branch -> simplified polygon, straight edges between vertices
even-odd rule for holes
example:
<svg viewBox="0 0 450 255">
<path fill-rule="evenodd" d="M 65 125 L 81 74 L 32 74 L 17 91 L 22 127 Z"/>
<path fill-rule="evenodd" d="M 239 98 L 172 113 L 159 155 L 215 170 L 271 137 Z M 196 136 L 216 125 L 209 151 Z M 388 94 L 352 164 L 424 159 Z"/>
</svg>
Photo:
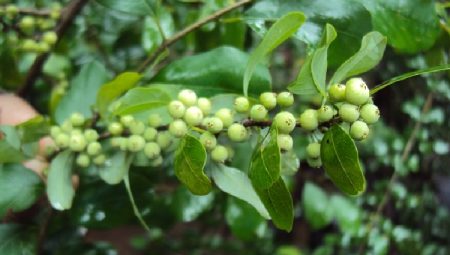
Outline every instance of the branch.
<svg viewBox="0 0 450 255">
<path fill-rule="evenodd" d="M 58 43 L 64 34 L 82 8 L 87 4 L 88 0 L 72 0 L 67 7 L 63 10 L 60 22 L 55 29 L 55 33 L 57 34 L 58 38 Z M 42 71 L 43 66 L 45 62 L 49 56 L 49 52 L 41 54 L 37 57 L 27 73 L 24 84 L 17 92 L 18 95 L 23 96 L 32 88 L 36 80 L 40 75 Z"/>
<path fill-rule="evenodd" d="M 144 62 L 138 69 L 138 72 L 143 72 L 146 68 L 149 65 L 157 59 L 160 54 L 164 52 L 165 49 L 169 47 L 182 38 L 191 32 L 210 22 L 239 7 L 252 2 L 252 0 L 243 0 L 224 8 L 190 25 L 177 33 L 163 42 Z"/>
<path fill-rule="evenodd" d="M 19 11 L 20 15 L 21 14 L 37 16 L 41 16 L 45 17 L 50 16 L 51 12 L 52 11 L 43 9 L 42 10 L 27 8 L 23 8 L 19 9 Z"/>
</svg>

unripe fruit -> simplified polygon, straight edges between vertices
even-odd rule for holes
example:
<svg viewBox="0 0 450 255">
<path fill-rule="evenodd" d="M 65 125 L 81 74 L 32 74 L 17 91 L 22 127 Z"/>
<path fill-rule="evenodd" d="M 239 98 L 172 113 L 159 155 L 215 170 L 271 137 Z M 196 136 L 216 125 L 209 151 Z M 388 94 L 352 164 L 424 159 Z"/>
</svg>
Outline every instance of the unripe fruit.
<svg viewBox="0 0 450 255">
<path fill-rule="evenodd" d="M 209 99 L 202 97 L 198 99 L 197 104 L 199 108 L 200 108 L 204 115 L 206 115 L 210 113 L 212 107 L 211 105 L 211 101 Z"/>
<path fill-rule="evenodd" d="M 278 134 L 277 139 L 278 147 L 279 145 L 280 150 L 285 151 L 290 151 L 293 147 L 293 140 L 291 136 L 287 134 Z"/>
<path fill-rule="evenodd" d="M 13 5 L 7 5 L 5 9 L 6 13 L 9 17 L 13 17 L 17 15 L 19 12 L 19 10 L 17 6 Z"/>
<path fill-rule="evenodd" d="M 19 24 L 19 27 L 26 32 L 28 32 L 34 29 L 35 21 L 36 20 L 32 17 L 30 16 L 26 16 L 22 18 Z"/>
<path fill-rule="evenodd" d="M 82 126 L 84 124 L 85 120 L 84 116 L 82 114 L 78 113 L 73 113 L 70 117 L 70 123 L 73 124 L 71 125 L 75 127 Z"/>
<path fill-rule="evenodd" d="M 144 148 L 144 154 L 150 159 L 155 159 L 160 156 L 161 150 L 160 146 L 157 143 L 153 142 L 149 142 L 151 143 L 147 143 Z"/>
<path fill-rule="evenodd" d="M 351 135 L 353 139 L 361 141 L 362 140 L 366 139 L 368 136 L 370 131 L 368 126 L 365 122 L 361 121 L 358 120 L 353 123 L 350 128 L 350 135 Z"/>
<path fill-rule="evenodd" d="M 76 159 L 76 164 L 79 166 L 84 168 L 89 166 L 90 162 L 90 160 L 89 156 L 83 153 L 82 153 L 78 155 Z"/>
<path fill-rule="evenodd" d="M 85 149 L 87 144 L 86 140 L 84 136 L 80 134 L 74 134 L 70 136 L 70 141 L 69 148 L 73 151 L 79 152 L 84 150 Z"/>
<path fill-rule="evenodd" d="M 237 123 L 234 123 L 229 127 L 227 132 L 229 137 L 231 141 L 237 142 L 241 142 L 247 139 L 248 136 L 246 128 L 241 124 Z"/>
<path fill-rule="evenodd" d="M 201 124 L 203 119 L 203 114 L 201 110 L 196 106 L 190 106 L 186 111 L 184 117 L 184 119 L 188 125 L 192 126 L 196 126 Z"/>
<path fill-rule="evenodd" d="M 175 120 L 169 124 L 169 132 L 174 136 L 180 138 L 184 136 L 187 133 L 188 129 L 186 123 L 182 120 Z"/>
<path fill-rule="evenodd" d="M 334 115 L 334 110 L 331 106 L 327 105 L 323 105 L 322 107 L 317 110 L 318 116 L 319 123 L 320 122 L 324 122 L 328 121 L 332 119 Z"/>
<path fill-rule="evenodd" d="M 152 167 L 156 167 L 162 165 L 163 161 L 163 157 L 161 156 L 158 157 L 151 162 L 150 165 Z"/>
<path fill-rule="evenodd" d="M 276 107 L 277 101 L 277 97 L 276 93 L 270 92 L 265 92 L 261 94 L 259 98 L 260 102 L 266 109 L 270 110 Z"/>
<path fill-rule="evenodd" d="M 285 111 L 284 111 L 277 113 L 274 119 L 276 126 L 279 132 L 283 134 L 288 134 L 294 130 L 296 124 L 296 120 L 292 113 Z"/>
<path fill-rule="evenodd" d="M 112 134 L 110 135 L 118 136 L 116 135 L 121 135 L 123 131 L 123 127 L 121 123 L 117 122 L 113 122 L 108 125 L 108 131 Z"/>
<path fill-rule="evenodd" d="M 21 45 L 21 49 L 25 51 L 35 51 L 38 46 L 36 41 L 35 41 L 31 39 L 27 39 L 23 40 L 23 41 Z"/>
<path fill-rule="evenodd" d="M 315 168 L 320 168 L 322 166 L 322 162 L 320 157 L 318 158 L 307 158 L 307 162 L 310 167 Z"/>
<path fill-rule="evenodd" d="M 355 105 L 344 103 L 339 108 L 339 115 L 342 119 L 343 121 L 351 123 L 357 120 L 358 119 L 360 114 L 358 110 L 358 107 Z"/>
<path fill-rule="evenodd" d="M 318 115 L 316 110 L 311 109 L 307 109 L 300 115 L 299 122 L 302 128 L 308 131 L 311 131 L 317 128 L 318 126 Z"/>
<path fill-rule="evenodd" d="M 152 127 L 147 127 L 145 130 L 143 135 L 145 140 L 148 141 L 154 141 L 156 139 L 157 133 L 158 133 L 156 129 Z"/>
<path fill-rule="evenodd" d="M 129 125 L 129 129 L 131 134 L 140 135 L 144 133 L 145 129 L 145 124 L 143 122 L 139 121 L 134 121 Z"/>
<path fill-rule="evenodd" d="M 197 96 L 195 92 L 189 89 L 184 89 L 180 91 L 178 95 L 178 100 L 180 100 L 184 105 L 189 106 L 193 106 L 196 104 L 197 100 Z"/>
<path fill-rule="evenodd" d="M 249 98 L 243 97 L 239 97 L 235 99 L 234 103 L 234 107 L 237 112 L 244 113 L 248 111 L 250 107 L 250 103 L 248 99 Z"/>
<path fill-rule="evenodd" d="M 217 145 L 211 152 L 211 154 L 212 160 L 220 163 L 224 163 L 227 160 L 228 156 L 228 151 L 226 147 L 221 145 Z"/>
<path fill-rule="evenodd" d="M 367 102 L 370 96 L 370 92 L 369 89 L 365 83 L 361 78 L 353 78 L 349 80 L 348 80 L 346 84 L 345 95 L 346 101 L 352 104 L 357 105 L 361 105 Z"/>
<path fill-rule="evenodd" d="M 86 150 L 87 154 L 92 156 L 95 155 L 99 154 L 101 151 L 102 147 L 100 143 L 98 142 L 92 142 L 90 143 L 89 143 Z"/>
<path fill-rule="evenodd" d="M 131 115 L 123 115 L 125 116 L 121 116 L 120 121 L 125 127 L 129 127 L 134 121 L 134 117 Z"/>
<path fill-rule="evenodd" d="M 68 133 L 72 131 L 73 129 L 72 123 L 68 120 L 66 120 L 66 122 L 65 120 L 61 126 L 61 128 L 63 131 Z"/>
<path fill-rule="evenodd" d="M 101 154 L 97 156 L 93 159 L 93 163 L 97 165 L 103 165 L 106 161 L 106 156 L 103 154 Z"/>
<path fill-rule="evenodd" d="M 157 134 L 156 141 L 158 145 L 159 145 L 162 150 L 166 149 L 170 146 L 172 142 L 172 138 L 169 132 L 165 131 L 167 132 L 160 132 Z"/>
<path fill-rule="evenodd" d="M 215 114 L 215 116 L 219 118 L 222 122 L 223 123 L 223 127 L 227 128 L 228 127 L 233 123 L 234 119 L 233 120 L 233 115 L 230 109 L 226 108 L 220 108 Z"/>
<path fill-rule="evenodd" d="M 199 139 L 202 144 L 207 150 L 211 150 L 215 148 L 217 144 L 217 140 L 215 136 L 209 132 L 204 132 L 200 137 Z"/>
<path fill-rule="evenodd" d="M 320 158 L 320 147 L 321 147 L 320 143 L 316 142 L 315 142 L 308 144 L 308 146 L 306 148 L 307 157 L 315 159 L 318 158 Z"/>
<path fill-rule="evenodd" d="M 230 160 L 234 157 L 235 153 L 234 149 L 230 146 L 226 146 L 226 148 L 228 152 L 228 160 Z"/>
<path fill-rule="evenodd" d="M 127 146 L 128 150 L 132 152 L 136 152 L 140 151 L 144 148 L 145 144 L 145 140 L 142 136 L 138 135 L 131 135 L 127 140 Z"/>
<path fill-rule="evenodd" d="M 380 117 L 380 112 L 377 106 L 373 104 L 366 104 L 362 106 L 360 110 L 360 115 L 363 120 L 368 124 L 372 124 L 376 122 L 377 122 Z"/>
<path fill-rule="evenodd" d="M 50 134 L 53 139 L 56 140 L 57 136 L 62 133 L 62 131 L 60 127 L 58 126 L 52 126 L 50 129 Z"/>
<path fill-rule="evenodd" d="M 148 118 L 148 122 L 149 126 L 153 127 L 155 128 L 160 126 L 162 122 L 162 119 L 160 115 L 158 114 L 151 114 Z"/>
<path fill-rule="evenodd" d="M 278 105 L 282 106 L 283 107 L 287 107 L 291 106 L 294 102 L 294 98 L 292 93 L 285 91 L 280 93 L 279 93 L 277 97 L 277 101 Z"/>
<path fill-rule="evenodd" d="M 67 134 L 61 133 L 57 135 L 55 141 L 56 145 L 61 148 L 65 148 L 69 146 L 70 141 L 70 137 Z"/>
<path fill-rule="evenodd" d="M 214 133 L 219 133 L 223 128 L 223 123 L 221 119 L 217 117 L 209 117 L 204 119 L 203 124 L 207 129 L 210 132 L 216 134 Z"/>
<path fill-rule="evenodd" d="M 185 105 L 180 101 L 176 100 L 172 101 L 171 101 L 168 106 L 168 111 L 171 116 L 175 119 L 181 118 L 184 116 L 186 109 Z"/>
<path fill-rule="evenodd" d="M 261 121 L 265 120 L 268 112 L 266 108 L 262 105 L 260 104 L 255 104 L 257 105 L 253 105 L 250 111 L 250 118 L 253 120 L 257 121 Z"/>
<path fill-rule="evenodd" d="M 110 143 L 112 147 L 117 147 L 124 148 L 125 151 L 126 149 L 126 142 L 127 144 L 126 138 L 120 137 L 113 137 L 112 139 L 111 137 Z"/>
<path fill-rule="evenodd" d="M 96 130 L 92 129 L 88 129 L 84 131 L 84 135 L 87 142 L 92 142 L 97 141 L 97 140 L 99 137 L 98 132 Z"/>
<path fill-rule="evenodd" d="M 330 99 L 335 102 L 339 102 L 344 100 L 345 98 L 345 92 L 346 88 L 345 85 L 341 84 L 335 84 L 331 85 L 328 91 Z"/>
<path fill-rule="evenodd" d="M 52 46 L 56 43 L 58 38 L 57 34 L 53 31 L 47 31 L 49 32 L 45 32 L 42 37 L 42 40 L 47 43 L 47 44 Z"/>
</svg>

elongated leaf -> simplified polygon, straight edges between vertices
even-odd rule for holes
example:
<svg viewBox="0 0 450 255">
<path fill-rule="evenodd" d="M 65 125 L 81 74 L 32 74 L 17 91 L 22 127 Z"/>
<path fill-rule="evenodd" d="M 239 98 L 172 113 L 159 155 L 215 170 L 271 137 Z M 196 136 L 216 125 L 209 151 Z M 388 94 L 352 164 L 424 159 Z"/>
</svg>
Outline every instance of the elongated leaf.
<svg viewBox="0 0 450 255">
<path fill-rule="evenodd" d="M 336 186 L 343 192 L 349 195 L 360 195 L 365 189 L 366 185 L 365 178 L 361 169 L 358 156 L 358 152 L 353 140 L 339 125 L 333 125 L 325 134 L 321 143 L 321 159 L 326 172 Z"/>
<path fill-rule="evenodd" d="M 259 231 L 258 231 L 261 227 L 265 227 L 267 223 L 258 213 L 252 206 L 247 203 L 243 201 L 230 196 L 228 197 L 225 215 L 226 222 L 235 236 L 241 239 L 249 241 L 257 237 Z"/>
<path fill-rule="evenodd" d="M 114 10 L 132 14 L 141 15 L 148 15 L 152 14 L 152 10 L 150 5 L 148 4 L 146 0 L 134 0 L 130 1 L 116 0 L 95 0 L 99 3 L 104 6 Z"/>
<path fill-rule="evenodd" d="M 257 64 L 261 62 L 267 54 L 268 54 L 291 36 L 304 22 L 306 18 L 303 13 L 299 12 L 291 12 L 280 18 L 269 30 L 265 35 L 261 42 L 251 55 L 245 70 L 243 85 L 243 93 L 247 97 L 250 81 Z"/>
<path fill-rule="evenodd" d="M 71 208 L 73 200 L 75 193 L 72 183 L 72 169 L 73 165 L 74 155 L 71 151 L 67 150 L 58 154 L 52 161 L 50 165 L 49 170 L 47 182 L 47 195 L 52 207 L 58 210 L 66 210 Z"/>
<path fill-rule="evenodd" d="M 318 186 L 312 183 L 308 182 L 304 186 L 302 198 L 303 204 L 303 208 L 305 216 L 310 225 L 315 229 L 320 229 L 330 224 L 333 218 L 333 211 L 329 204 L 329 199 L 326 193 Z"/>
<path fill-rule="evenodd" d="M 131 114 L 156 108 L 166 105 L 170 102 L 171 99 L 167 93 L 161 89 L 149 87 L 140 87 L 129 90 L 120 100 L 118 107 L 114 110 L 114 114 L 122 115 Z"/>
<path fill-rule="evenodd" d="M 98 92 L 96 102 L 96 106 L 99 112 L 102 116 L 106 116 L 108 112 L 108 106 L 118 97 L 128 90 L 135 86 L 138 81 L 140 80 L 141 76 L 139 73 L 131 72 L 124 72 L 116 77 L 114 80 L 103 85 Z"/>
<path fill-rule="evenodd" d="M 23 161 L 25 157 L 21 150 L 21 145 L 20 136 L 16 129 L 12 126 L 0 126 L 0 163 L 17 163 Z"/>
<path fill-rule="evenodd" d="M 199 196 L 191 193 L 185 186 L 181 185 L 173 194 L 172 207 L 173 213 L 179 221 L 186 222 L 190 222 L 195 220 L 203 213 L 213 207 L 214 201 L 215 193 L 211 192 L 206 195 Z"/>
<path fill-rule="evenodd" d="M 28 143 L 37 141 L 48 134 L 49 133 L 50 125 L 49 120 L 40 115 L 37 116 L 31 119 L 16 126 L 17 131 L 20 135 L 20 139 L 22 143 Z"/>
<path fill-rule="evenodd" d="M 98 168 L 100 178 L 104 180 L 107 183 L 112 185 L 120 183 L 124 178 L 127 174 L 131 163 L 134 158 L 123 151 L 118 151 L 113 154 L 109 156 L 104 165 Z"/>
<path fill-rule="evenodd" d="M 203 172 L 206 161 L 206 150 L 198 139 L 188 134 L 189 135 L 185 135 L 175 153 L 175 161 L 174 163 L 175 173 L 178 178 L 193 194 L 200 195 L 204 195 L 208 194 L 211 190 L 211 182 L 209 178 Z"/>
<path fill-rule="evenodd" d="M 251 184 L 250 180 L 245 173 L 237 169 L 220 164 L 221 165 L 215 165 L 212 169 L 212 177 L 216 185 L 223 191 L 248 203 L 254 207 L 263 218 L 270 219 L 269 214 L 259 198 Z"/>
<path fill-rule="evenodd" d="M 334 84 L 340 82 L 349 77 L 363 73 L 371 69 L 379 63 L 383 56 L 386 45 L 387 39 L 383 35 L 378 32 L 371 32 L 363 37 L 362 41 L 361 46 L 358 52 L 343 63 L 336 71 L 328 84 Z"/>
<path fill-rule="evenodd" d="M 353 202 L 347 198 L 340 195 L 333 195 L 330 199 L 330 206 L 332 209 L 337 222 L 341 230 L 349 233 L 356 234 L 360 230 L 362 221 L 362 213 L 357 205 Z"/>
<path fill-rule="evenodd" d="M 410 72 L 394 77 L 371 89 L 370 94 L 372 95 L 383 89 L 400 81 L 416 76 L 424 74 L 438 72 L 443 71 L 450 70 L 450 64 L 446 64 L 448 65 L 442 65 L 424 69 L 414 71 Z"/>
<path fill-rule="evenodd" d="M 281 170 L 280 151 L 277 140 L 278 130 L 273 126 L 270 131 L 270 136 L 265 136 L 266 142 L 269 138 L 267 145 L 261 145 L 256 150 L 253 156 L 249 171 L 249 176 L 254 187 L 258 187 L 260 189 L 264 189 L 268 188 L 274 184 L 278 179 L 280 175 Z"/>
<path fill-rule="evenodd" d="M 26 225 L 10 224 L 0 224 L 0 254 L 9 255 L 9 254 L 26 255 L 33 255 L 37 254 L 36 247 L 37 247 L 36 242 L 37 242 L 36 238 L 38 235 L 35 230 L 36 229 L 31 228 Z"/>
</svg>

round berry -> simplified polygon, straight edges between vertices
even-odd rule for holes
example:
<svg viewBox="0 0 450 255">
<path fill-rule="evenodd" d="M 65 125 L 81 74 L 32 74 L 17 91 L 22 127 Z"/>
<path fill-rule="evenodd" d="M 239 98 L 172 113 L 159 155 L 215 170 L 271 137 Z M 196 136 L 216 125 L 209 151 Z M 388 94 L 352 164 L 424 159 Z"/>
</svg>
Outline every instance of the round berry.
<svg viewBox="0 0 450 255">
<path fill-rule="evenodd" d="M 195 105 L 197 101 L 197 97 L 196 93 L 192 90 L 188 89 L 184 89 L 180 91 L 178 95 L 178 100 L 180 100 L 184 105 L 189 106 L 193 106 Z"/>
<path fill-rule="evenodd" d="M 285 91 L 280 93 L 279 93 L 277 97 L 277 104 L 283 107 L 288 107 L 292 105 L 293 105 L 294 101 L 294 97 L 292 93 Z"/>
<path fill-rule="evenodd" d="M 77 134 L 75 133 L 70 136 L 69 148 L 73 151 L 79 152 L 84 150 L 86 148 L 87 142 L 85 138 L 82 134 Z"/>
<path fill-rule="evenodd" d="M 196 106 L 192 106 L 188 108 L 187 109 L 185 113 L 184 118 L 184 119 L 189 126 L 196 126 L 201 124 L 203 119 L 203 114 L 201 110 Z"/>
<path fill-rule="evenodd" d="M 131 135 L 127 140 L 127 147 L 129 151 L 134 152 L 138 152 L 142 150 L 144 148 L 145 144 L 145 140 L 142 136 L 138 135 Z"/>
<path fill-rule="evenodd" d="M 277 142 L 279 147 L 282 151 L 290 151 L 293 147 L 293 140 L 291 136 L 287 134 L 278 134 L 277 138 Z"/>
<path fill-rule="evenodd" d="M 167 132 L 160 132 L 157 134 L 156 141 L 158 145 L 159 145 L 161 149 L 166 149 L 170 146 L 172 142 L 172 138 L 169 132 L 165 131 Z"/>
<path fill-rule="evenodd" d="M 22 18 L 19 24 L 19 27 L 26 32 L 28 32 L 34 29 L 35 23 L 35 19 L 33 17 L 29 16 L 26 16 Z"/>
<path fill-rule="evenodd" d="M 156 129 L 152 127 L 147 127 L 144 132 L 143 136 L 146 141 L 154 141 L 156 139 L 157 133 L 158 133 Z"/>
<path fill-rule="evenodd" d="M 83 153 L 81 153 L 77 156 L 76 160 L 76 164 L 81 167 L 85 168 L 89 166 L 90 162 L 90 160 L 89 156 Z"/>
<path fill-rule="evenodd" d="M 162 119 L 160 115 L 158 114 L 151 114 L 148 118 L 148 122 L 149 126 L 153 127 L 155 128 L 160 126 L 162 122 Z"/>
<path fill-rule="evenodd" d="M 50 133 L 51 137 L 55 140 L 58 135 L 62 133 L 62 131 L 60 127 L 58 126 L 52 126 L 50 129 Z"/>
<path fill-rule="evenodd" d="M 360 78 L 353 78 L 349 80 L 346 82 L 345 97 L 346 101 L 352 104 L 357 105 L 361 105 L 367 102 L 370 96 L 370 93 L 369 89 L 364 81 Z"/>
<path fill-rule="evenodd" d="M 31 39 L 27 39 L 23 40 L 23 41 L 21 45 L 21 49 L 25 51 L 35 51 L 38 47 L 38 45 L 36 41 Z"/>
<path fill-rule="evenodd" d="M 309 158 L 308 156 L 307 161 L 308 165 L 313 168 L 320 168 L 322 166 L 322 162 L 320 157 L 318 158 Z"/>
<path fill-rule="evenodd" d="M 153 142 L 149 142 L 151 143 L 147 143 L 144 148 L 144 154 L 150 159 L 155 159 L 160 156 L 161 150 L 160 146 L 157 143 Z"/>
<path fill-rule="evenodd" d="M 163 157 L 161 156 L 157 157 L 156 159 L 152 160 L 152 162 L 150 164 L 151 167 L 157 167 L 162 165 L 163 163 Z"/>
<path fill-rule="evenodd" d="M 136 135 L 140 135 L 144 133 L 145 129 L 145 124 L 143 122 L 139 121 L 133 121 L 129 126 L 130 133 Z"/>
<path fill-rule="evenodd" d="M 99 154 L 101 151 L 102 147 L 100 143 L 98 142 L 92 142 L 90 143 L 89 143 L 86 150 L 87 154 L 92 156 L 95 155 Z"/>
<path fill-rule="evenodd" d="M 296 120 L 292 113 L 285 111 L 284 111 L 277 113 L 274 119 L 276 126 L 279 132 L 283 134 L 288 134 L 294 130 L 296 124 Z"/>
<path fill-rule="evenodd" d="M 126 150 L 126 138 L 120 137 L 113 137 L 112 139 L 111 137 L 110 143 L 112 147 L 118 147 L 122 148 L 123 146 Z"/>
<path fill-rule="evenodd" d="M 36 51 L 40 53 L 44 53 L 49 51 L 50 50 L 50 46 L 45 42 L 42 41 L 38 43 L 37 46 Z"/>
<path fill-rule="evenodd" d="M 241 142 L 247 139 L 248 134 L 246 129 L 243 125 L 238 123 L 234 123 L 229 127 L 227 132 L 229 137 L 231 141 L 237 142 Z"/>
<path fill-rule="evenodd" d="M 182 137 L 187 133 L 188 129 L 186 123 L 182 120 L 175 120 L 169 124 L 169 131 L 174 137 L 178 137 L 178 138 Z"/>
<path fill-rule="evenodd" d="M 202 144 L 207 150 L 211 150 L 215 148 L 217 144 L 217 140 L 215 136 L 209 132 L 204 132 L 200 137 L 199 139 Z"/>
<path fill-rule="evenodd" d="M 57 42 L 58 38 L 57 34 L 53 31 L 47 31 L 49 32 L 45 32 L 42 37 L 42 40 L 47 43 L 47 44 L 52 46 Z"/>
<path fill-rule="evenodd" d="M 206 115 L 210 113 L 212 107 L 211 102 L 209 99 L 202 97 L 198 99 L 197 104 L 199 108 L 200 108 L 204 115 Z"/>
<path fill-rule="evenodd" d="M 352 123 L 358 119 L 360 114 L 358 110 L 358 106 L 351 104 L 343 103 L 339 108 L 339 115 L 342 119 L 343 121 L 347 122 Z"/>
<path fill-rule="evenodd" d="M 237 112 L 244 113 L 248 111 L 250 107 L 250 103 L 248 99 L 249 98 L 243 97 L 239 97 L 235 99 L 234 103 L 234 107 Z"/>
<path fill-rule="evenodd" d="M 270 92 L 265 92 L 261 94 L 259 98 L 260 102 L 266 109 L 270 110 L 276 107 L 277 101 L 277 97 L 276 93 Z"/>
<path fill-rule="evenodd" d="M 72 123 L 68 120 L 66 120 L 66 122 L 65 120 L 61 126 L 61 128 L 63 131 L 68 133 L 72 131 L 73 129 Z"/>
<path fill-rule="evenodd" d="M 350 128 L 350 134 L 353 139 L 360 141 L 366 139 L 368 136 L 370 131 L 368 126 L 365 122 L 361 121 L 358 120 L 353 123 Z"/>
<path fill-rule="evenodd" d="M 315 130 L 318 126 L 318 114 L 316 110 L 311 109 L 307 109 L 300 115 L 299 122 L 302 128 L 308 131 L 310 131 Z"/>
<path fill-rule="evenodd" d="M 108 131 L 112 134 L 110 135 L 118 136 L 116 135 L 121 135 L 123 131 L 123 127 L 121 123 L 117 122 L 113 122 L 108 125 Z"/>
<path fill-rule="evenodd" d="M 223 123 L 221 119 L 217 117 L 209 117 L 204 119 L 203 124 L 209 132 L 214 133 L 219 133 L 223 128 Z"/>
<path fill-rule="evenodd" d="M 330 99 L 335 102 L 339 102 L 344 100 L 345 98 L 345 92 L 346 88 L 345 85 L 341 84 L 335 84 L 331 85 L 328 91 Z"/>
<path fill-rule="evenodd" d="M 226 146 L 226 148 L 228 152 L 228 157 L 226 157 L 230 160 L 234 157 L 235 153 L 234 149 L 230 146 Z"/>
<path fill-rule="evenodd" d="M 217 145 L 211 152 L 211 154 L 212 160 L 220 163 L 224 163 L 227 160 L 228 156 L 228 151 L 226 147 L 221 145 Z"/>
<path fill-rule="evenodd" d="M 362 106 L 360 110 L 360 115 L 363 120 L 368 124 L 372 124 L 377 122 L 380 117 L 380 112 L 377 106 L 373 104 L 366 104 Z"/>
<path fill-rule="evenodd" d="M 96 130 L 92 129 L 88 129 L 84 131 L 84 135 L 87 142 L 93 142 L 98 140 L 99 136 L 98 132 Z"/>
<path fill-rule="evenodd" d="M 308 144 L 306 148 L 307 157 L 315 159 L 318 158 L 320 158 L 320 150 L 321 146 L 320 143 L 316 142 L 314 142 L 309 144 Z"/>
<path fill-rule="evenodd" d="M 120 121 L 125 127 L 130 127 L 130 126 L 134 121 L 134 117 L 131 115 L 123 115 L 125 116 L 121 116 Z"/>
<path fill-rule="evenodd" d="M 76 127 L 81 126 L 84 124 L 85 120 L 84 116 L 82 114 L 78 113 L 73 113 L 70 117 L 70 121 L 72 125 L 72 126 Z"/>
<path fill-rule="evenodd" d="M 250 117 L 252 120 L 259 121 L 265 120 L 267 116 L 268 112 L 266 108 L 262 105 L 260 104 L 256 104 L 251 107 L 250 113 Z"/>
<path fill-rule="evenodd" d="M 319 123 L 320 122 L 324 122 L 328 121 L 332 119 L 334 115 L 334 110 L 331 106 L 327 105 L 324 105 L 317 110 L 318 116 Z"/>
<path fill-rule="evenodd" d="M 223 127 L 227 128 L 228 127 L 233 123 L 234 119 L 233 120 L 233 115 L 230 109 L 226 108 L 220 108 L 215 114 L 215 116 L 219 118 L 222 122 L 223 123 Z"/>
<path fill-rule="evenodd" d="M 19 8 L 17 6 L 13 5 L 9 5 L 5 7 L 6 14 L 11 17 L 12 17 L 16 16 L 19 12 Z"/>
<path fill-rule="evenodd" d="M 106 156 L 103 154 L 101 154 L 97 156 L 93 159 L 93 163 L 97 165 L 103 165 L 106 161 Z"/>
<path fill-rule="evenodd" d="M 56 145 L 61 148 L 65 148 L 69 146 L 70 141 L 70 137 L 66 134 L 65 133 L 61 133 L 57 135 L 55 141 Z"/>
<path fill-rule="evenodd" d="M 186 109 L 185 105 L 180 101 L 176 100 L 172 101 L 171 101 L 168 106 L 168 111 L 171 116 L 175 119 L 181 118 L 184 116 Z"/>
</svg>

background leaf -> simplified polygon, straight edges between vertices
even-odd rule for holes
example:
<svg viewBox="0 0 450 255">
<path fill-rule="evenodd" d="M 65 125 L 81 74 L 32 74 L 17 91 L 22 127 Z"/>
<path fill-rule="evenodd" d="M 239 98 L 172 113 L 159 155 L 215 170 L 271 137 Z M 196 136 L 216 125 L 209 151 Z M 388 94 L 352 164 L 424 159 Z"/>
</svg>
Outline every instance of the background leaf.
<svg viewBox="0 0 450 255">
<path fill-rule="evenodd" d="M 209 209 L 213 208 L 214 198 L 214 194 L 215 193 L 211 192 L 206 195 L 199 196 L 193 194 L 184 186 L 179 186 L 175 192 L 172 203 L 172 209 L 178 220 L 184 222 L 190 222 L 195 220 L 203 213 Z"/>
<path fill-rule="evenodd" d="M 304 187 L 302 197 L 304 214 L 306 219 L 315 230 L 320 229 L 330 224 L 333 218 L 333 208 L 329 204 L 329 199 L 326 193 L 318 186 L 310 182 L 307 182 Z"/>
<path fill-rule="evenodd" d="M 258 236 L 258 229 L 266 227 L 266 221 L 261 216 L 255 209 L 247 203 L 243 201 L 230 196 L 227 201 L 225 214 L 225 218 L 227 223 L 234 235 L 241 239 L 246 240 L 251 240 Z"/>
<path fill-rule="evenodd" d="M 17 163 L 22 161 L 26 158 L 21 150 L 21 146 L 20 135 L 17 131 L 13 126 L 0 126 L 0 163 Z"/>
<path fill-rule="evenodd" d="M 111 185 L 118 184 L 123 180 L 127 173 L 130 167 L 130 165 L 133 159 L 132 155 L 126 153 L 125 151 L 117 151 L 112 153 L 108 158 L 104 164 L 98 168 L 99 175 L 102 180 Z"/>
<path fill-rule="evenodd" d="M 150 5 L 148 4 L 146 0 L 135 0 L 131 1 L 113 0 L 95 0 L 99 3 L 104 6 L 114 10 L 138 15 L 148 15 L 152 14 L 152 10 Z"/>
<path fill-rule="evenodd" d="M 75 191 L 72 182 L 72 170 L 74 158 L 73 152 L 67 150 L 62 152 L 61 152 L 51 161 L 48 174 L 47 183 L 47 195 L 52 207 L 58 210 L 66 210 L 71 208 L 73 199 L 75 195 Z"/>
<path fill-rule="evenodd" d="M 122 98 L 119 99 L 118 107 L 114 109 L 114 114 L 121 115 L 131 114 L 152 109 L 161 107 L 167 105 L 171 99 L 167 93 L 163 90 L 158 88 L 152 87 L 140 87 L 129 90 Z"/>
<path fill-rule="evenodd" d="M 35 230 L 28 227 L 15 224 L 0 224 L 0 240 L 3 240 L 0 244 L 0 254 L 9 254 L 32 255 L 36 254 L 36 241 L 37 234 Z"/>
<path fill-rule="evenodd" d="M 169 37 L 175 33 L 175 26 L 174 21 L 171 14 L 167 8 L 161 5 L 155 11 L 155 15 L 145 17 L 143 30 L 142 35 L 142 45 L 145 50 L 150 53 L 154 50 L 161 45 L 164 39 Z"/>
</svg>

